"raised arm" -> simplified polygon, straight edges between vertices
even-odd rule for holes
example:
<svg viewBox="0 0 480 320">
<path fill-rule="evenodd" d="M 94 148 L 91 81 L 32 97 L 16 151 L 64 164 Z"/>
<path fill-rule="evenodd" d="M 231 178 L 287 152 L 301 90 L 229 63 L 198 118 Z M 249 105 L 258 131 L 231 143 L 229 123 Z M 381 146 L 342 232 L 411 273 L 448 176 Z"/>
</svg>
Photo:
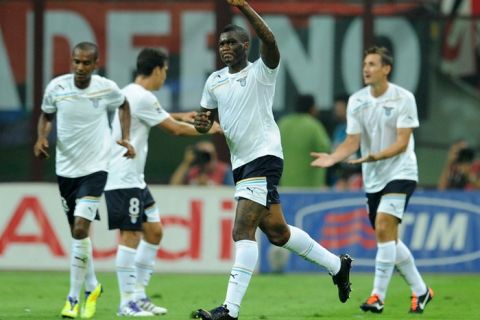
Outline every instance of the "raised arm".
<svg viewBox="0 0 480 320">
<path fill-rule="evenodd" d="M 280 58 L 280 54 L 276 42 L 275 37 L 273 33 L 269 27 L 260 15 L 249 5 L 247 1 L 243 0 L 227 0 L 228 3 L 239 8 L 239 10 L 243 13 L 250 23 L 254 29 L 257 35 L 261 41 L 261 57 L 263 61 L 269 68 L 273 69 L 277 67 L 279 63 Z"/>
<path fill-rule="evenodd" d="M 42 112 L 39 118 L 37 126 L 37 140 L 34 146 L 34 153 L 35 157 L 44 159 L 49 158 L 48 147 L 49 149 L 48 137 L 52 129 L 52 124 L 55 114 L 53 113 L 48 113 Z"/>
<path fill-rule="evenodd" d="M 118 144 L 126 148 L 127 150 L 124 156 L 128 158 L 135 158 L 135 150 L 133 146 L 129 143 L 130 136 L 130 132 L 131 116 L 129 104 L 126 98 L 124 102 L 119 108 L 119 114 L 118 112 L 119 117 L 122 135 L 121 140 L 117 141 L 117 145 Z"/>
</svg>

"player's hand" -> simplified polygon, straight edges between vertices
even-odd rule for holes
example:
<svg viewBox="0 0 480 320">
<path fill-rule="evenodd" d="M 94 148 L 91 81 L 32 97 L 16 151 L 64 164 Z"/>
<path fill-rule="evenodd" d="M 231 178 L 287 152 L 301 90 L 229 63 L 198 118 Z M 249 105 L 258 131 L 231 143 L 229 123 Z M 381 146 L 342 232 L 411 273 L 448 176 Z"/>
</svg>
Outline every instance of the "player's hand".
<svg viewBox="0 0 480 320">
<path fill-rule="evenodd" d="M 449 163 L 452 163 L 456 161 L 459 153 L 461 149 L 463 149 L 467 147 L 467 142 L 462 140 L 452 144 L 449 150 L 447 159 Z"/>
<path fill-rule="evenodd" d="M 220 124 L 216 121 L 214 121 L 211 128 L 208 132 L 210 134 L 223 134 L 223 130 L 221 128 Z"/>
<path fill-rule="evenodd" d="M 187 146 L 185 150 L 184 157 L 183 161 L 186 165 L 191 166 L 195 159 L 194 147 L 190 145 L 188 146 Z"/>
<path fill-rule="evenodd" d="M 334 158 L 330 154 L 326 153 L 322 153 L 312 152 L 310 154 L 311 156 L 317 158 L 311 162 L 311 166 L 316 167 L 320 167 L 325 168 L 333 166 L 336 162 Z"/>
<path fill-rule="evenodd" d="M 195 119 L 195 117 L 197 114 L 197 112 L 195 111 L 189 111 L 191 112 L 186 112 L 182 113 L 181 121 L 193 124 Z"/>
<path fill-rule="evenodd" d="M 227 0 L 227 4 L 228 3 L 231 5 L 235 6 L 240 7 L 244 6 L 247 2 L 244 0 Z"/>
<path fill-rule="evenodd" d="M 359 164 L 367 162 L 373 162 L 378 160 L 374 155 L 370 154 L 369 155 L 356 159 L 348 161 L 349 164 Z"/>
<path fill-rule="evenodd" d="M 205 112 L 198 112 L 195 117 L 194 122 L 194 126 L 197 131 L 201 133 L 207 133 L 210 129 L 212 127 L 212 123 L 209 117 L 211 113 L 212 112 L 209 111 Z"/>
<path fill-rule="evenodd" d="M 42 137 L 37 140 L 34 146 L 33 153 L 34 151 L 34 156 L 41 159 L 47 159 L 49 158 L 48 147 L 49 149 L 49 144 L 47 139 Z"/>
<path fill-rule="evenodd" d="M 118 144 L 126 148 L 127 150 L 123 156 L 130 159 L 134 158 L 136 154 L 135 151 L 134 147 L 132 146 L 128 140 L 124 139 L 120 140 L 118 140 L 117 143 Z"/>
</svg>

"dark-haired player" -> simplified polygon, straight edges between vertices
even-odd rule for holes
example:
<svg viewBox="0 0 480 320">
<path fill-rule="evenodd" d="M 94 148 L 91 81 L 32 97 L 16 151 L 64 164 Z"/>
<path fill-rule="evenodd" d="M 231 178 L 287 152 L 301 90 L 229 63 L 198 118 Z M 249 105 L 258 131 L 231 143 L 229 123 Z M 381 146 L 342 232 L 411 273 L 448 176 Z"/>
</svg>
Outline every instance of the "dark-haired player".
<svg viewBox="0 0 480 320">
<path fill-rule="evenodd" d="M 107 112 L 118 108 L 118 121 L 121 125 L 122 129 L 117 141 L 118 147 L 125 159 L 135 157 L 135 151 L 129 141 L 130 117 L 129 104 L 115 83 L 97 75 L 92 75 L 98 65 L 98 48 L 94 43 L 82 42 L 75 46 L 72 53 L 72 73 L 57 77 L 48 84 L 45 91 L 42 106 L 42 111 L 38 123 L 38 136 L 34 148 L 35 157 L 48 158 L 48 136 L 51 131 L 53 120 L 56 114 L 57 137 L 56 150 L 56 172 L 63 206 L 71 229 L 72 241 L 70 264 L 70 289 L 61 316 L 68 318 L 76 318 L 79 314 L 80 289 L 85 285 L 85 299 L 81 314 L 83 318 L 91 318 L 95 314 L 97 297 L 102 293 L 102 287 L 96 279 L 93 266 L 92 246 L 89 234 L 90 223 L 95 219 L 99 203 L 107 178 L 107 167 L 110 156 L 111 138 Z"/>
<path fill-rule="evenodd" d="M 123 316 L 139 317 L 163 314 L 167 313 L 167 309 L 154 304 L 147 295 L 146 290 L 153 271 L 159 245 L 163 234 L 159 213 L 154 200 L 145 182 L 144 171 L 148 150 L 148 139 L 151 127 L 159 127 L 174 135 L 193 136 L 199 134 L 191 124 L 178 120 L 192 121 L 196 112 L 186 113 L 170 114 L 163 109 L 152 91 L 158 90 L 164 85 L 168 69 L 168 55 L 160 49 L 144 48 L 137 57 L 137 74 L 134 82 L 126 86 L 122 91 L 130 102 L 131 114 L 131 123 L 130 138 L 137 151 L 137 157 L 133 159 L 125 159 L 122 155 L 122 149 L 114 145 L 113 149 L 105 195 L 107 202 L 109 221 L 109 229 L 120 229 L 120 241 L 117 249 L 116 268 L 121 298 L 118 315 Z M 121 125 L 115 116 L 112 126 L 114 141 L 121 135 Z M 208 133 L 215 133 L 221 131 L 217 123 Z"/>
<path fill-rule="evenodd" d="M 237 6 L 253 27 L 261 41 L 260 58 L 251 64 L 247 59 L 250 38 L 245 30 L 239 26 L 229 25 L 220 33 L 218 50 L 221 58 L 226 67 L 210 75 L 205 85 L 201 102 L 202 109 L 196 117 L 195 126 L 201 132 L 207 132 L 218 110 L 219 119 L 230 150 L 236 188 L 235 196 L 238 200 L 232 238 L 235 242 L 235 260 L 230 275 L 226 297 L 221 306 L 209 311 L 200 309 L 193 314 L 194 318 L 209 319 L 237 319 L 241 303 L 258 260 L 258 245 L 255 239 L 255 233 L 258 227 L 265 233 L 271 243 L 288 249 L 309 261 L 325 268 L 333 277 L 334 282 L 338 287 L 339 298 L 343 303 L 349 298 L 350 288 L 349 275 L 352 259 L 347 255 L 336 256 L 324 248 L 302 230 L 286 223 L 283 213 L 277 188 L 283 170 L 283 156 L 278 126 L 274 120 L 272 109 L 276 80 L 279 68 L 280 56 L 274 35 L 263 19 L 258 15 L 245 0 L 226 0 L 232 5 Z"/>
</svg>

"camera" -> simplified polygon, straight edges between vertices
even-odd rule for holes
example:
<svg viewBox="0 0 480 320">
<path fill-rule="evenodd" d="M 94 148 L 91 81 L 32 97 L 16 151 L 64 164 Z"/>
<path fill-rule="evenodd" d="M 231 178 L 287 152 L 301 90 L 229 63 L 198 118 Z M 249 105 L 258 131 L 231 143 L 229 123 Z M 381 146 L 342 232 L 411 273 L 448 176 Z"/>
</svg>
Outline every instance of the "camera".
<svg viewBox="0 0 480 320">
<path fill-rule="evenodd" d="M 194 158 L 193 165 L 197 165 L 201 166 L 206 164 L 211 161 L 212 157 L 210 153 L 210 152 L 198 149 L 199 148 L 194 148 Z"/>
<path fill-rule="evenodd" d="M 475 151 L 471 148 L 464 148 L 460 150 L 459 150 L 456 161 L 458 163 L 469 163 L 473 161 L 475 157 Z"/>
</svg>

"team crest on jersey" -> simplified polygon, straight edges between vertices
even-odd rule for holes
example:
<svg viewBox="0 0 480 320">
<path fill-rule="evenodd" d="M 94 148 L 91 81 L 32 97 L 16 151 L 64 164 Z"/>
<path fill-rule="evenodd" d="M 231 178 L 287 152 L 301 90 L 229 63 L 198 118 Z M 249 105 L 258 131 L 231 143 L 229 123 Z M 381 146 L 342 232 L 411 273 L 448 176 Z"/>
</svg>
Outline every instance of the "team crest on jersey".
<svg viewBox="0 0 480 320">
<path fill-rule="evenodd" d="M 158 113 L 161 113 L 161 108 L 159 103 L 157 102 L 159 101 L 156 101 L 153 106 Z"/>
<path fill-rule="evenodd" d="M 391 114 L 392 109 L 393 111 L 393 107 L 382 106 L 382 107 L 385 111 L 385 115 L 388 116 L 392 115 Z"/>
<path fill-rule="evenodd" d="M 243 88 L 244 87 L 246 86 L 246 77 L 242 78 L 237 80 L 240 84 Z"/>
<path fill-rule="evenodd" d="M 94 108 L 98 108 L 99 107 L 99 103 L 101 99 L 99 98 L 89 98 L 89 99 L 92 104 Z"/>
</svg>

